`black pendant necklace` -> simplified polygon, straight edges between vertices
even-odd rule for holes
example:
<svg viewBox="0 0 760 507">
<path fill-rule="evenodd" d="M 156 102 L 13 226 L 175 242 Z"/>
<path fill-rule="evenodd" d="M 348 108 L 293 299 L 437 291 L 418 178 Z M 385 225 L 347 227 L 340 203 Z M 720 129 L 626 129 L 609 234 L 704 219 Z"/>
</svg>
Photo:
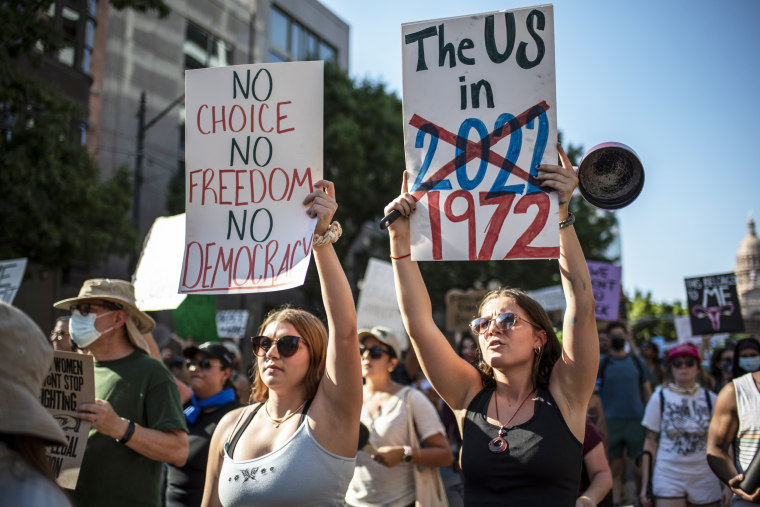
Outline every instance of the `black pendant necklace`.
<svg viewBox="0 0 760 507">
<path fill-rule="evenodd" d="M 533 389 L 522 401 L 515 412 L 505 424 L 501 425 L 498 431 L 498 436 L 491 440 L 488 445 L 489 451 L 493 453 L 501 453 L 507 450 L 509 446 L 505 438 L 507 434 L 506 426 L 511 422 L 525 403 L 535 392 Z M 496 414 L 497 419 L 500 423 L 500 419 L 498 405 L 498 393 L 494 390 Z"/>
</svg>

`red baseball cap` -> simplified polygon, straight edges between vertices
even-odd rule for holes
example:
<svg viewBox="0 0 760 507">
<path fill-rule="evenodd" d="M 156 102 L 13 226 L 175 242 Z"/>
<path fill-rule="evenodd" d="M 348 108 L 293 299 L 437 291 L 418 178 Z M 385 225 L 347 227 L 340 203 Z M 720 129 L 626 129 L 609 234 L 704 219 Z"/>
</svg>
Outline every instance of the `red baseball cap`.
<svg viewBox="0 0 760 507">
<path fill-rule="evenodd" d="M 690 343 L 682 343 L 673 347 L 669 350 L 667 358 L 668 362 L 677 356 L 691 356 L 699 361 L 700 359 L 698 350 L 696 346 Z"/>
</svg>

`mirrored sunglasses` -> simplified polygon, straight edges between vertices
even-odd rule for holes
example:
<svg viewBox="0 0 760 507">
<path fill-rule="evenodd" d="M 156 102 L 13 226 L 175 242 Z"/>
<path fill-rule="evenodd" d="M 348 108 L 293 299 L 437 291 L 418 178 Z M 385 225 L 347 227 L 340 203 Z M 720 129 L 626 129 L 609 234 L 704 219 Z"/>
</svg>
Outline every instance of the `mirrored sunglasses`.
<svg viewBox="0 0 760 507">
<path fill-rule="evenodd" d="M 257 336 L 251 338 L 252 349 L 255 355 L 263 358 L 275 343 L 279 355 L 286 358 L 294 355 L 297 351 L 300 343 L 306 343 L 300 336 L 288 335 L 277 339 L 273 339 L 265 336 Z"/>
<path fill-rule="evenodd" d="M 368 352 L 370 359 L 377 359 L 381 358 L 383 354 L 391 355 L 388 350 L 382 347 L 377 345 L 369 347 L 362 346 L 359 347 L 360 356 L 364 356 L 365 352 Z"/>
<path fill-rule="evenodd" d="M 493 320 L 497 329 L 504 331 L 510 329 L 515 325 L 517 320 L 521 320 L 527 323 L 536 329 L 540 329 L 539 326 L 510 312 L 506 312 L 501 314 L 494 318 L 482 317 L 478 317 L 470 322 L 470 328 L 474 334 L 484 334 L 489 327 Z"/>
<path fill-rule="evenodd" d="M 696 365 L 696 361 L 693 357 L 688 357 L 683 359 L 679 358 L 675 358 L 675 359 L 671 361 L 671 365 L 676 368 L 680 368 L 684 366 L 688 367 L 692 367 Z"/>
</svg>

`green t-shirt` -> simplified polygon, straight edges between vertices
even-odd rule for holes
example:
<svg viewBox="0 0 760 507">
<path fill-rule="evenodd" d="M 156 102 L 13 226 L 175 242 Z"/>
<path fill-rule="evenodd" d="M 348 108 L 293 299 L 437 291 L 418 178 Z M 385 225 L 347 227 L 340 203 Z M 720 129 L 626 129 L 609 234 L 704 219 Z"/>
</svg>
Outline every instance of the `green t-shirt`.
<svg viewBox="0 0 760 507">
<path fill-rule="evenodd" d="M 114 361 L 94 361 L 95 397 L 108 401 L 119 416 L 130 420 L 143 427 L 163 431 L 179 429 L 187 431 L 186 424 L 177 387 L 171 374 L 162 363 L 136 350 L 128 356 Z M 89 436 L 76 489 L 73 495 L 77 507 L 160 505 L 160 491 L 161 463 L 148 458 L 117 442 L 112 438 L 91 429 Z"/>
</svg>

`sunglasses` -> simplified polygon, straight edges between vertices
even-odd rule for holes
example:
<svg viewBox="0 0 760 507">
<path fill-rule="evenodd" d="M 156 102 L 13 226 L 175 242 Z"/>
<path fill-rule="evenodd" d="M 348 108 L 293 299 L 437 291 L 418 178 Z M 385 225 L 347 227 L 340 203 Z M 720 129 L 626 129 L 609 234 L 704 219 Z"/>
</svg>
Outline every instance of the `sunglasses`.
<svg viewBox="0 0 760 507">
<path fill-rule="evenodd" d="M 681 368 L 682 366 L 691 367 L 696 366 L 696 359 L 689 357 L 684 359 L 678 358 L 671 361 L 671 365 L 676 368 Z"/>
<path fill-rule="evenodd" d="M 222 364 L 218 365 L 212 364 L 210 360 L 205 358 L 198 361 L 187 359 L 185 363 L 188 369 L 193 369 L 198 368 L 205 371 L 210 369 L 215 366 L 219 366 L 222 370 L 224 367 Z"/>
<path fill-rule="evenodd" d="M 518 319 L 527 323 L 537 329 L 541 329 L 539 326 L 511 312 L 503 313 L 494 318 L 480 317 L 475 319 L 470 322 L 470 328 L 474 334 L 484 334 L 490 326 L 491 322 L 494 321 L 497 329 L 503 331 L 513 328 Z"/>
<path fill-rule="evenodd" d="M 265 336 L 260 336 L 252 337 L 251 342 L 254 354 L 260 357 L 264 357 L 271 348 L 273 344 L 275 344 L 279 355 L 286 358 L 294 355 L 297 351 L 299 347 L 299 343 L 306 343 L 300 336 L 288 335 L 277 339 L 273 339 Z"/>
<path fill-rule="evenodd" d="M 93 312 L 93 307 L 98 307 L 107 309 L 113 311 L 119 310 L 121 309 L 117 304 L 105 302 L 101 303 L 85 302 L 81 302 L 71 307 L 71 311 L 77 310 L 82 316 L 86 316 Z"/>
<path fill-rule="evenodd" d="M 67 332 L 52 332 L 50 336 L 51 341 L 60 341 L 64 339 L 64 337 L 69 338 L 70 338 L 70 334 Z"/>
<path fill-rule="evenodd" d="M 381 346 L 376 345 L 370 347 L 360 346 L 359 348 L 360 356 L 364 356 L 365 352 L 368 352 L 371 359 L 377 359 L 381 358 L 384 353 L 390 355 L 389 351 Z"/>
</svg>

